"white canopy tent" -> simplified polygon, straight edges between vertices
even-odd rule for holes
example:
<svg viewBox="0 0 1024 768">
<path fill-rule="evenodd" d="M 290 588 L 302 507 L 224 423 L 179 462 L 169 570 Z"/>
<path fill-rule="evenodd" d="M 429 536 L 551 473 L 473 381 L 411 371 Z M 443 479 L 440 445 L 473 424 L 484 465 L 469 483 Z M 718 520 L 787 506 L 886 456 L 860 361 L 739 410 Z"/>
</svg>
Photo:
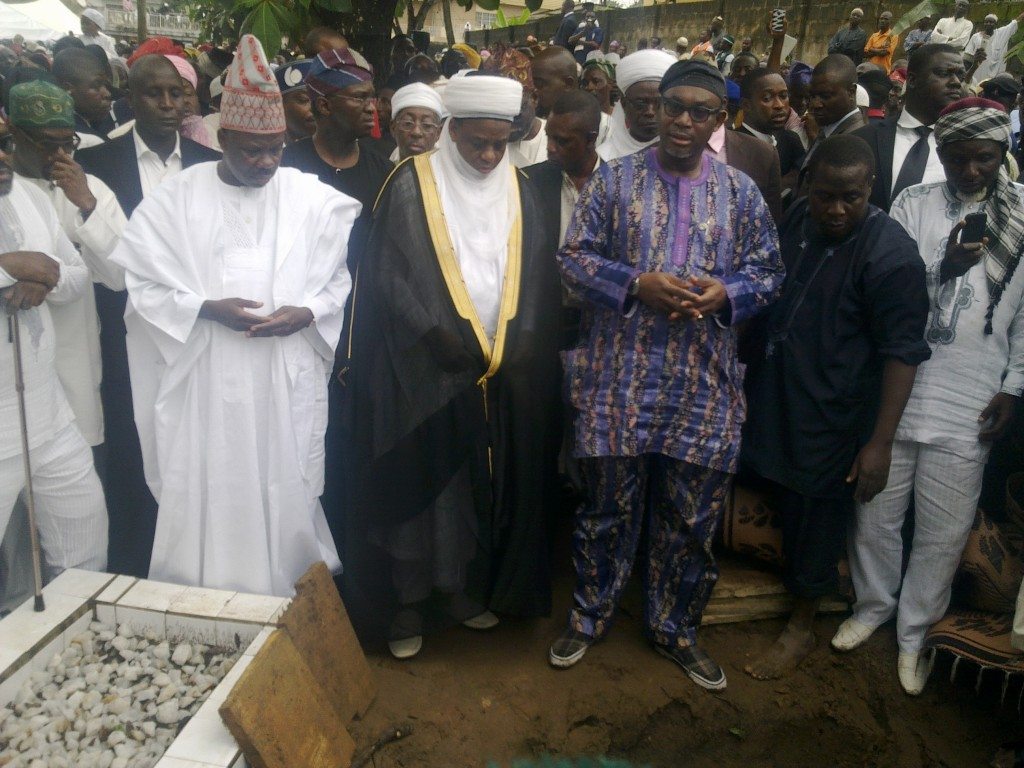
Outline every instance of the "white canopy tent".
<svg viewBox="0 0 1024 768">
<path fill-rule="evenodd" d="M 58 0 L 32 0 L 32 2 L 18 3 L 0 2 L 0 38 L 12 38 L 19 33 L 28 41 L 56 40 L 70 32 L 77 32 L 81 26 L 78 17 Z"/>
</svg>

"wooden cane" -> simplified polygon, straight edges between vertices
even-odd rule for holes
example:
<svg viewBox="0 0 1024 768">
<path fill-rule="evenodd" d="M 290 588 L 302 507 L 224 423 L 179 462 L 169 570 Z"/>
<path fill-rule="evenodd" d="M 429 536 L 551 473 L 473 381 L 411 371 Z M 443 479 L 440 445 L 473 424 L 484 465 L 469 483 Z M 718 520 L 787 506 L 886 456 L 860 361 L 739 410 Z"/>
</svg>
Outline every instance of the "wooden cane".
<svg viewBox="0 0 1024 768">
<path fill-rule="evenodd" d="M 14 346 L 14 362 L 15 386 L 18 397 L 26 499 L 33 566 L 34 584 L 34 610 L 39 613 L 45 609 L 42 587 L 41 552 L 35 517 L 35 508 L 30 456 L 27 419 L 25 401 L 19 316 L 17 312 L 8 315 L 9 334 Z"/>
</svg>

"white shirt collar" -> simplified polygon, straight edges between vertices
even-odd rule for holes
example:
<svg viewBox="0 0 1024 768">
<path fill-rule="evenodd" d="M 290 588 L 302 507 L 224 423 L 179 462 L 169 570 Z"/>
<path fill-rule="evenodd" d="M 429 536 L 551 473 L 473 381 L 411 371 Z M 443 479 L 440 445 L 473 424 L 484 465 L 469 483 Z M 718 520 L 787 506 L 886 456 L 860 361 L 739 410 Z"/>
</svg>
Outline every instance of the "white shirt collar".
<svg viewBox="0 0 1024 768">
<path fill-rule="evenodd" d="M 822 134 L 823 132 L 826 138 L 833 133 L 837 127 L 853 115 L 859 111 L 859 107 L 854 107 L 850 112 L 845 115 L 839 120 L 831 124 L 821 127 Z"/>
<path fill-rule="evenodd" d="M 142 158 L 147 153 L 151 153 L 155 155 L 157 154 L 148 147 L 138 132 L 137 128 L 133 127 L 132 134 L 136 151 L 136 156 L 137 160 Z M 181 158 L 180 143 L 180 132 L 176 136 L 174 149 L 167 159 L 174 157 Z"/>
<path fill-rule="evenodd" d="M 897 127 L 909 130 L 913 130 L 925 124 L 912 115 L 905 109 L 903 109 L 897 122 Z"/>
</svg>

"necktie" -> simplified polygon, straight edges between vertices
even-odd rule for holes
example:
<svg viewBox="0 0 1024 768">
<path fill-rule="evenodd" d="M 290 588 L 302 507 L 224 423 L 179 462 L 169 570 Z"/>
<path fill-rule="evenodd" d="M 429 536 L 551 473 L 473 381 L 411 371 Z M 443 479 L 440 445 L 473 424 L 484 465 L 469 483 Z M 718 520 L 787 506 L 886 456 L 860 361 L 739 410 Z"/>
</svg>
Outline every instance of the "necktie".
<svg viewBox="0 0 1024 768">
<path fill-rule="evenodd" d="M 898 175 L 890 197 L 890 201 L 894 200 L 899 193 L 906 188 L 921 182 L 926 168 L 930 149 L 927 141 L 932 129 L 928 126 L 919 126 L 913 129 L 919 138 L 912 146 L 906 156 Z"/>
</svg>

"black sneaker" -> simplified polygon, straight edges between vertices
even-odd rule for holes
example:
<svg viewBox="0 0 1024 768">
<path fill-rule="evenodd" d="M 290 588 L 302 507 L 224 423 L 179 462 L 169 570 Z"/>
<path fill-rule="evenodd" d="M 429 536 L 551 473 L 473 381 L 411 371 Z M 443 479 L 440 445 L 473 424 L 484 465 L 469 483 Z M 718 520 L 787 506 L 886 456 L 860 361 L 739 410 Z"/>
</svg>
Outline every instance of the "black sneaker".
<svg viewBox="0 0 1024 768">
<path fill-rule="evenodd" d="M 680 666 L 691 680 L 703 688 L 710 690 L 724 690 L 727 685 L 726 675 L 722 669 L 703 649 L 695 645 L 689 648 L 670 648 L 660 645 L 655 645 L 657 652 Z"/>
<path fill-rule="evenodd" d="M 549 663 L 556 668 L 568 668 L 580 661 L 594 641 L 592 637 L 572 629 L 568 629 L 552 643 L 549 653 Z"/>
</svg>

